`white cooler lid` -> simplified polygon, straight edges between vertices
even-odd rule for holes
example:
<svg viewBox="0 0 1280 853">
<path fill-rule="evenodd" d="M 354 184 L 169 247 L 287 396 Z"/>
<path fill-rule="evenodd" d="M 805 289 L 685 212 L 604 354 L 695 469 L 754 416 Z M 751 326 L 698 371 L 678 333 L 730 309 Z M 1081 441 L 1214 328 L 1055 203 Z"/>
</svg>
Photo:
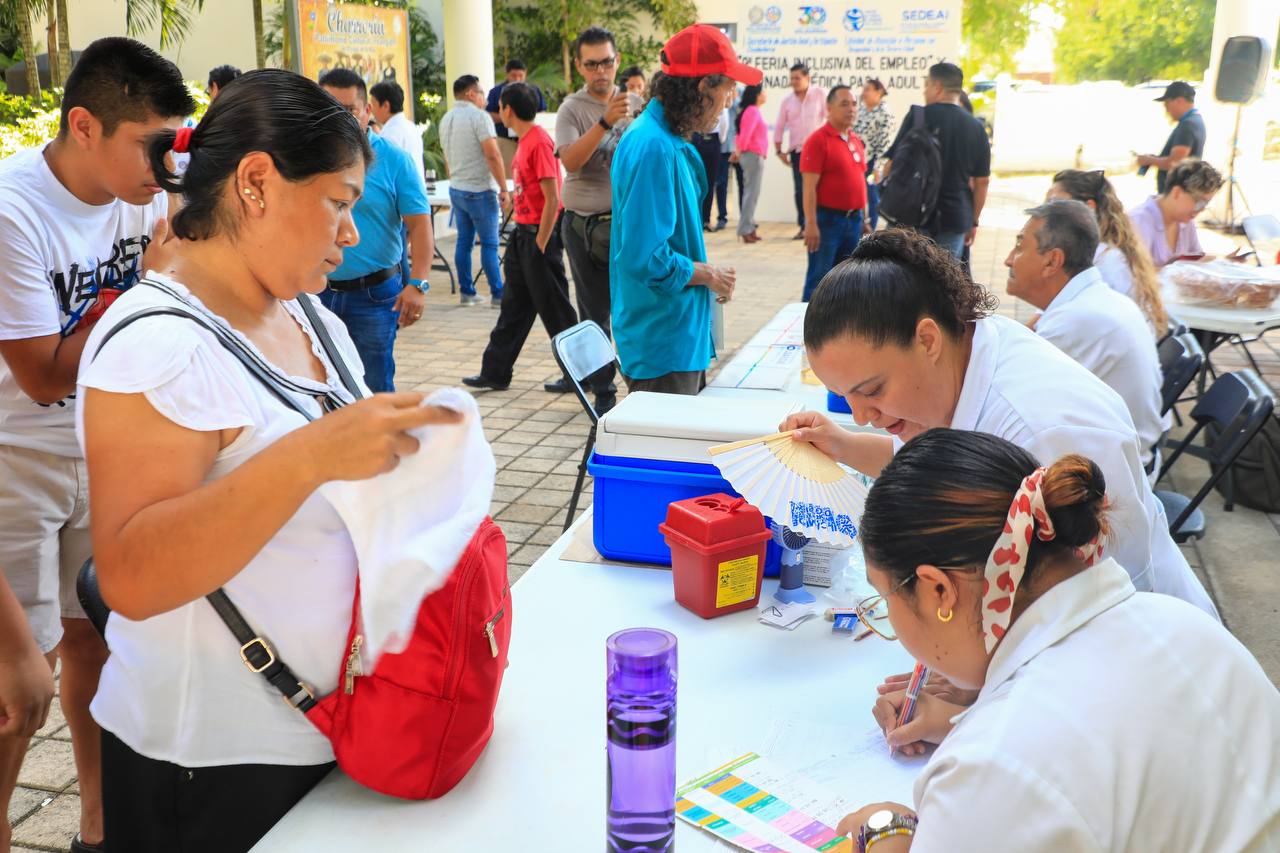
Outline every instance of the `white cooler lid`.
<svg viewBox="0 0 1280 853">
<path fill-rule="evenodd" d="M 706 449 L 710 446 L 774 433 L 786 416 L 800 408 L 796 402 L 785 398 L 746 399 L 635 392 L 628 395 L 599 422 L 596 448 L 598 453 L 609 456 L 691 462 L 711 464 L 712 460 Z"/>
</svg>

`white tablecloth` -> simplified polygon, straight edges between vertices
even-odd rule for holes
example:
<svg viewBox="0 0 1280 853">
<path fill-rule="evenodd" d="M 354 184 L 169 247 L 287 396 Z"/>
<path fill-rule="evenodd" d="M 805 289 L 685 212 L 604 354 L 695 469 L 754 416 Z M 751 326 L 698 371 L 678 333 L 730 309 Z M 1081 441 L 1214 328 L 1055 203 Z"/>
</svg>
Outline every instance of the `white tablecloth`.
<svg viewBox="0 0 1280 853">
<path fill-rule="evenodd" d="M 875 686 L 885 674 L 907 671 L 913 663 L 899 645 L 873 637 L 855 643 L 846 635 L 833 635 L 820 616 L 787 633 L 758 623 L 753 610 L 705 621 L 674 602 L 669 570 L 569 563 L 560 558 L 576 527 L 562 537 L 513 587 L 513 633 L 509 667 L 502 690 L 493 739 L 468 777 L 439 801 L 403 802 L 367 791 L 336 771 L 323 781 L 254 849 L 260 851 L 427 851 L 450 853 L 496 848 L 553 853 L 597 852 L 604 848 L 606 789 L 605 732 L 605 638 L 617 630 L 641 625 L 671 630 L 679 640 L 677 775 L 680 784 L 752 750 L 799 770 L 821 763 L 829 787 L 860 805 L 881 800 L 911 802 L 909 779 L 923 760 L 904 766 L 871 737 Z M 678 821 L 677 840 L 680 851 L 723 849 L 711 836 Z M 844 748 L 856 752 L 856 761 L 834 758 Z M 771 594 L 775 581 L 765 581 L 764 598 Z M 591 524 L 589 511 L 576 524 Z"/>
</svg>

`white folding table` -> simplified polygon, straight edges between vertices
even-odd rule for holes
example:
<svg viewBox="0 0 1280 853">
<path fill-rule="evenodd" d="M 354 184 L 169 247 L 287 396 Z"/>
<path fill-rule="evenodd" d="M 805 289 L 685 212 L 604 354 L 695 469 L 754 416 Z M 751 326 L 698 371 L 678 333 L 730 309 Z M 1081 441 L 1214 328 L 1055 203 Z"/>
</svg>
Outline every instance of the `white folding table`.
<svg viewBox="0 0 1280 853">
<path fill-rule="evenodd" d="M 448 853 L 496 848 L 552 853 L 599 852 L 605 845 L 606 771 L 605 736 L 605 638 L 619 629 L 641 626 L 664 628 L 678 637 L 677 778 L 682 783 L 750 750 L 768 755 L 770 734 L 781 722 L 794 731 L 849 730 L 851 743 L 875 727 L 870 713 L 878 684 L 886 674 L 908 671 L 913 662 L 898 643 L 871 637 L 857 643 L 818 617 L 789 633 L 757 623 L 754 610 L 705 621 L 675 603 L 669 570 L 567 562 L 560 557 L 580 526 L 592 523 L 589 511 L 513 586 L 513 641 L 491 742 L 473 769 L 453 791 L 437 801 L 403 802 L 365 790 L 339 772 L 331 773 L 260 842 L 255 851 L 428 851 Z M 908 766 L 873 748 L 856 762 L 836 763 L 838 778 L 826 782 L 859 806 L 881 800 L 912 802 L 908 779 L 922 759 Z M 677 846 L 682 851 L 728 849 L 708 834 L 677 821 Z M 799 768 L 845 747 L 835 739 L 804 749 L 810 755 L 768 756 Z M 762 598 L 770 596 L 776 581 L 766 580 Z"/>
</svg>

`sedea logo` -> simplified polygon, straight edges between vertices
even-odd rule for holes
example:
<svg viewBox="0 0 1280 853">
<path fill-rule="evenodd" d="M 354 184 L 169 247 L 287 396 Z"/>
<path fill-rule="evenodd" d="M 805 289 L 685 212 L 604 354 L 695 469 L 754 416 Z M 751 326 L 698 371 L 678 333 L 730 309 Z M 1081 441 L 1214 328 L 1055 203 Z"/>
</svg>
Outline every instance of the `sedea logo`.
<svg viewBox="0 0 1280 853">
<path fill-rule="evenodd" d="M 943 30 L 949 25 L 950 14 L 947 10 L 932 8 L 903 9 L 902 16 L 902 22 L 905 29 L 913 31 Z"/>
</svg>

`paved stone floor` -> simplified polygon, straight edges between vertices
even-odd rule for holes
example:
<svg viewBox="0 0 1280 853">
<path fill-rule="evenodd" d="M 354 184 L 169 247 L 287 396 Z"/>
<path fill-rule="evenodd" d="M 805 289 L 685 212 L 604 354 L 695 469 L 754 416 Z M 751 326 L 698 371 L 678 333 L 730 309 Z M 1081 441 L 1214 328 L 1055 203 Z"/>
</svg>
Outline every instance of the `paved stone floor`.
<svg viewBox="0 0 1280 853">
<path fill-rule="evenodd" d="M 574 397 L 544 393 L 542 383 L 559 377 L 546 334 L 536 326 L 516 367 L 514 383 L 507 391 L 477 394 L 499 469 L 492 512 L 507 534 L 512 581 L 517 580 L 559 536 L 589 424 Z M 1186 551 L 1220 606 L 1228 625 L 1257 656 L 1273 680 L 1280 684 L 1280 632 L 1274 627 L 1280 615 L 1280 518 L 1241 508 L 1227 514 L 1217 494 L 1207 498 L 1208 538 Z M 726 338 L 730 354 L 756 332 L 781 306 L 800 298 L 806 256 L 792 226 L 773 224 L 760 227 L 766 241 L 748 247 L 736 241 L 732 229 L 707 237 L 710 261 L 737 266 L 738 294 L 727 309 Z M 461 377 L 479 372 L 480 357 L 497 314 L 486 305 L 463 308 L 449 292 L 447 275 L 435 272 L 425 319 L 401 337 L 397 346 L 398 388 L 427 390 L 457 384 Z M 34 740 L 8 813 L 14 828 L 15 849 L 65 851 L 77 827 L 79 802 L 68 732 L 56 706 L 49 723 Z M 1041 199 L 1049 181 L 1041 175 L 996 179 L 972 255 L 975 276 L 1002 296 L 1001 312 L 1022 319 L 1031 311 L 1005 295 L 1003 260 L 1025 218 L 1023 210 Z M 1280 387 L 1280 341 L 1274 336 L 1253 348 L 1273 387 Z M 1193 492 L 1206 475 L 1193 459 L 1175 469 L 1174 484 Z M 1126 203 L 1137 202 L 1147 190 L 1145 182 L 1120 178 Z M 1238 366 L 1229 351 L 1214 355 L 1216 365 Z M 444 238 L 441 249 L 452 260 L 454 241 Z M 582 504 L 590 504 L 591 485 L 588 479 Z"/>
</svg>

